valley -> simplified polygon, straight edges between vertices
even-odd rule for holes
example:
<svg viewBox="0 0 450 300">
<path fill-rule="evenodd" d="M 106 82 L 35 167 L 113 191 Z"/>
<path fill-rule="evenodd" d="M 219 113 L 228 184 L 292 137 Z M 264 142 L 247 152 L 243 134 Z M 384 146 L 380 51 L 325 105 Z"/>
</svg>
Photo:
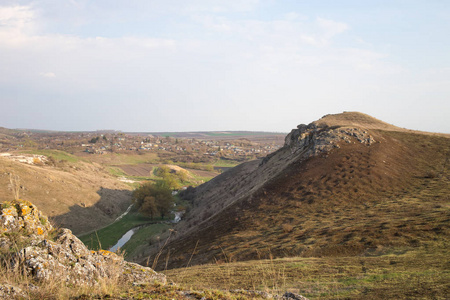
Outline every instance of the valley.
<svg viewBox="0 0 450 300">
<path fill-rule="evenodd" d="M 280 295 L 287 291 L 315 299 L 380 299 L 445 298 L 449 290 L 450 182 L 450 135 L 407 130 L 386 123 L 361 113 L 346 112 L 327 116 L 308 125 L 302 124 L 288 134 L 238 132 L 164 133 L 158 134 L 109 132 L 68 133 L 1 130 L 0 181 L 0 201 L 11 201 L 15 186 L 21 198 L 32 201 L 57 226 L 70 228 L 90 250 L 99 251 L 111 249 L 126 233 L 129 241 L 113 249 L 128 260 L 161 272 L 178 284 L 200 290 L 241 290 L 262 291 Z M 137 205 L 135 192 L 146 183 L 170 188 L 173 196 L 173 205 L 167 214 L 156 212 L 150 215 Z M 181 222 L 172 221 L 182 213 Z"/>
</svg>

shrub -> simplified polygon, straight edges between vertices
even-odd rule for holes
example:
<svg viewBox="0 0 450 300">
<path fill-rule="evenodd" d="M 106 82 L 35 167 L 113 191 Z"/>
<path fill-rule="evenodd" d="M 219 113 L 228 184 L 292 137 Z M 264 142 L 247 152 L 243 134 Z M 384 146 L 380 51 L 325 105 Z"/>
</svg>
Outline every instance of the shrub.
<svg viewBox="0 0 450 300">
<path fill-rule="evenodd" d="M 436 178 L 438 177 L 438 173 L 436 171 L 432 170 L 431 170 L 427 172 L 426 173 L 424 177 L 426 178 L 430 178 L 431 179 Z"/>
<path fill-rule="evenodd" d="M 294 227 L 293 225 L 285 223 L 286 224 L 282 224 L 282 228 L 285 233 L 289 233 L 293 231 Z"/>
</svg>

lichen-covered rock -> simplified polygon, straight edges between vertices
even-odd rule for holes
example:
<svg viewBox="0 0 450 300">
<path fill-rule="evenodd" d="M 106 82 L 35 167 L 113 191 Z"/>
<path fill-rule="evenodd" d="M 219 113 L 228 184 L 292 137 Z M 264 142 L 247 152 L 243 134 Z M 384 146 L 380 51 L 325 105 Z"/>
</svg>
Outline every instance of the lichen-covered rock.
<svg viewBox="0 0 450 300">
<path fill-rule="evenodd" d="M 152 269 L 124 261 L 122 257 L 105 250 L 91 251 L 68 229 L 53 230 L 46 217 L 39 212 L 34 205 L 27 201 L 17 200 L 3 203 L 0 212 L 0 224 L 1 228 L 0 243 L 3 252 L 11 253 L 10 260 L 11 267 L 25 271 L 37 281 L 61 280 L 71 284 L 94 284 L 102 278 L 115 279 L 128 282 L 150 282 L 157 281 L 161 283 L 166 283 L 165 275 L 156 273 Z"/>
<path fill-rule="evenodd" d="M 19 200 L 1 203 L 0 218 L 0 249 L 3 251 L 16 248 L 24 244 L 28 244 L 33 245 L 38 243 L 43 239 L 47 237 L 49 233 L 53 229 L 46 216 L 41 213 L 33 204 L 28 201 Z"/>
<path fill-rule="evenodd" d="M 9 284 L 0 284 L 0 299 L 8 299 L 21 298 L 25 298 L 25 295 L 23 291 L 19 288 Z"/>
<path fill-rule="evenodd" d="M 285 146 L 290 147 L 291 151 L 293 152 L 303 151 L 305 157 L 315 156 L 321 153 L 327 152 L 334 148 L 339 148 L 339 142 L 343 141 L 349 143 L 354 142 L 358 142 L 369 146 L 376 142 L 374 138 L 364 129 L 351 127 L 339 127 L 337 126 L 332 128 L 325 126 L 319 126 L 314 123 L 308 124 L 310 125 L 301 124 L 297 126 L 297 129 L 293 129 L 285 138 Z"/>
<path fill-rule="evenodd" d="M 309 299 L 301 295 L 289 292 L 286 292 L 282 297 L 281 299 L 284 300 L 307 300 Z"/>
</svg>

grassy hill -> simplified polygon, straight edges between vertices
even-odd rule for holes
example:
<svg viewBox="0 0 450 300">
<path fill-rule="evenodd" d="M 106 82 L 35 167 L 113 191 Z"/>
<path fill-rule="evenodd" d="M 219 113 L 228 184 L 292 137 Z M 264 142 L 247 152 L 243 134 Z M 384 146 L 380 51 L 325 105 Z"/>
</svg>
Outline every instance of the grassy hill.
<svg viewBox="0 0 450 300">
<path fill-rule="evenodd" d="M 78 234 L 102 227 L 110 223 L 130 205 L 131 195 L 130 187 L 114 178 L 99 164 L 86 162 L 61 151 L 46 151 L 37 153 L 53 158 L 52 165 L 41 163 L 32 165 L 16 161 L 6 157 L 0 157 L 0 202 L 9 200 L 12 196 L 10 180 L 10 174 L 19 177 L 20 196 L 31 200 L 58 226 L 70 228 L 74 233 Z"/>
<path fill-rule="evenodd" d="M 292 139 L 304 147 L 298 152 L 288 141 L 285 147 L 263 160 L 246 163 L 222 174 L 200 187 L 191 195 L 193 206 L 185 221 L 177 227 L 177 235 L 162 251 L 159 268 L 174 268 L 211 263 L 215 264 L 262 259 L 271 259 L 291 257 L 317 258 L 326 261 L 341 257 L 360 257 L 364 261 L 369 257 L 421 251 L 422 255 L 428 253 L 435 264 L 443 258 L 437 255 L 449 241 L 449 200 L 450 185 L 448 168 L 450 151 L 450 140 L 447 136 L 432 135 L 401 130 L 363 114 L 348 113 L 341 115 L 329 116 L 317 121 L 314 135 Z M 304 156 L 319 143 L 324 135 L 328 137 L 342 130 L 349 132 L 350 139 L 341 140 L 330 149 L 311 156 Z M 364 132 L 376 141 L 369 145 L 358 141 L 356 132 Z M 150 249 L 140 256 L 147 258 L 158 248 Z M 362 125 L 353 120 L 363 119 Z M 324 143 L 335 140 L 325 138 Z"/>
</svg>

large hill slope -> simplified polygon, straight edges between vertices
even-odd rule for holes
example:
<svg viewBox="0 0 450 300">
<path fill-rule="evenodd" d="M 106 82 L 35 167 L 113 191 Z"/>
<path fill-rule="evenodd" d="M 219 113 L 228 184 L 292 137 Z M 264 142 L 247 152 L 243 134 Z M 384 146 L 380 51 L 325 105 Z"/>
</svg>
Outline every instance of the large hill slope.
<svg viewBox="0 0 450 300">
<path fill-rule="evenodd" d="M 345 113 L 336 115 L 329 115 L 308 125 L 300 125 L 287 136 L 284 147 L 263 159 L 241 164 L 193 190 L 188 190 L 183 196 L 192 202 L 192 207 L 184 221 L 177 226 L 175 238 L 166 246 L 162 257 L 166 257 L 163 267 L 174 267 L 213 262 L 243 260 L 273 257 L 366 255 L 398 249 L 422 246 L 438 242 L 448 242 L 449 230 L 449 174 L 448 169 L 450 146 L 450 138 L 443 136 L 410 132 L 359 113 Z M 143 263 L 156 247 L 134 259 Z"/>
<path fill-rule="evenodd" d="M 19 196 L 24 198 L 31 199 L 56 225 L 69 228 L 76 234 L 87 232 L 109 224 L 130 205 L 131 197 L 130 187 L 122 183 L 107 173 L 101 165 L 84 162 L 58 151 L 54 151 L 54 155 L 63 155 L 67 158 L 74 158 L 72 162 L 68 161 L 58 162 L 54 165 L 40 164 L 30 164 L 19 162 L 7 157 L 0 157 L 0 202 L 7 201 L 13 197 L 10 176 L 18 177 Z"/>
</svg>

